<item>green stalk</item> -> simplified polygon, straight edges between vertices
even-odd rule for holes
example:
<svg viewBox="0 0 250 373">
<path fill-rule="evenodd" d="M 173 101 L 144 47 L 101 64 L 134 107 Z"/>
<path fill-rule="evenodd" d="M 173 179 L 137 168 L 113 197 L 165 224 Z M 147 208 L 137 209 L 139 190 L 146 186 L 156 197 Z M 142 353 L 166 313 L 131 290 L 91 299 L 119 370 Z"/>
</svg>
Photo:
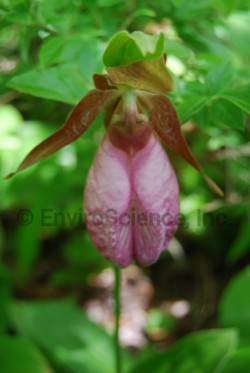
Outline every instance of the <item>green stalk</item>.
<svg viewBox="0 0 250 373">
<path fill-rule="evenodd" d="M 122 373 L 121 352 L 121 350 L 119 342 L 119 335 L 120 315 L 121 308 L 120 301 L 121 277 L 121 273 L 120 270 L 121 269 L 116 266 L 114 266 L 114 281 L 115 279 L 114 286 L 114 291 L 113 296 L 115 304 L 115 330 L 114 334 L 115 360 L 115 368 L 116 366 L 115 372 L 118 373 Z"/>
</svg>

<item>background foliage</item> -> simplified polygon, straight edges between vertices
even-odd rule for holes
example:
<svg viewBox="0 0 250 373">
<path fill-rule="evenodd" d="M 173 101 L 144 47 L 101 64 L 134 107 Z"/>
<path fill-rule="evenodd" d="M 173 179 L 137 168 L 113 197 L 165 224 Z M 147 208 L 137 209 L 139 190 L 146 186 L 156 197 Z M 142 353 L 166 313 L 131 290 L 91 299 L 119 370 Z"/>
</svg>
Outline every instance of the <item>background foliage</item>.
<svg viewBox="0 0 250 373">
<path fill-rule="evenodd" d="M 93 86 L 92 77 L 93 72 L 103 72 L 102 55 L 108 39 L 120 29 L 141 30 L 151 33 L 164 32 L 168 65 L 174 77 L 176 87 L 170 96 L 178 111 L 187 140 L 203 168 L 225 191 L 225 197 L 219 200 L 207 187 L 199 174 L 176 156 L 170 155 L 180 182 L 182 222 L 175 239 L 159 262 L 142 273 L 152 282 L 154 294 L 147 310 L 146 332 L 148 337 L 143 349 L 124 349 L 124 373 L 150 372 L 157 367 L 157 372 L 196 373 L 220 373 L 249 372 L 250 360 L 250 268 L 248 264 L 250 256 L 249 220 L 250 216 L 250 160 L 250 89 L 249 50 L 250 26 L 249 0 L 196 0 L 191 2 L 176 0 L 158 2 L 142 0 L 124 2 L 120 0 L 63 0 L 59 2 L 46 0 L 0 0 L 0 122 L 0 179 L 14 169 L 31 148 L 62 125 L 71 108 Z M 11 373 L 38 373 L 42 372 L 75 373 L 113 372 L 113 345 L 109 330 L 89 320 L 83 310 L 90 288 L 90 280 L 109 266 L 98 254 L 81 223 L 82 193 L 88 170 L 104 132 L 102 115 L 81 139 L 47 159 L 7 181 L 1 181 L 0 252 L 0 371 Z M 186 300 L 190 308 L 185 318 L 174 317 L 161 305 L 176 300 Z M 160 344 L 155 342 L 159 335 L 165 335 Z M 64 217 L 68 215 L 76 217 L 74 221 Z"/>
</svg>

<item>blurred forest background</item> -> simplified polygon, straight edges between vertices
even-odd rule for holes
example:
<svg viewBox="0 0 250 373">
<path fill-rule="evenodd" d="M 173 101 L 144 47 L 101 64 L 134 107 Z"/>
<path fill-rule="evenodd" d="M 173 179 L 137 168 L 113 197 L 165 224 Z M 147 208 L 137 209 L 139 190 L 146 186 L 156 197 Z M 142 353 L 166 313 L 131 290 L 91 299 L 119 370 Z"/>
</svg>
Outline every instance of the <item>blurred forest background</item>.
<svg viewBox="0 0 250 373">
<path fill-rule="evenodd" d="M 104 73 L 102 54 L 110 37 L 119 30 L 140 30 L 149 33 L 164 32 L 168 66 L 175 80 L 175 90 L 169 95 L 179 114 L 187 141 L 204 170 L 225 192 L 224 198 L 219 198 L 210 191 L 201 176 L 177 156 L 169 153 L 180 184 L 182 222 L 168 250 L 153 267 L 143 269 L 134 265 L 123 271 L 121 332 L 124 372 L 195 373 L 248 373 L 250 369 L 250 213 L 250 116 L 250 0 L 169 0 L 161 1 L 133 0 L 125 2 L 120 0 L 0 0 L 0 8 L 0 256 L 0 370 L 4 373 L 113 373 L 114 367 L 112 332 L 114 323 L 112 294 L 113 280 L 110 264 L 101 257 L 91 242 L 81 218 L 83 189 L 88 171 L 104 132 L 102 113 L 82 138 L 40 163 L 4 182 L 2 177 L 14 170 L 29 150 L 61 126 L 72 108 L 93 86 L 92 76 L 95 72 Z"/>
</svg>

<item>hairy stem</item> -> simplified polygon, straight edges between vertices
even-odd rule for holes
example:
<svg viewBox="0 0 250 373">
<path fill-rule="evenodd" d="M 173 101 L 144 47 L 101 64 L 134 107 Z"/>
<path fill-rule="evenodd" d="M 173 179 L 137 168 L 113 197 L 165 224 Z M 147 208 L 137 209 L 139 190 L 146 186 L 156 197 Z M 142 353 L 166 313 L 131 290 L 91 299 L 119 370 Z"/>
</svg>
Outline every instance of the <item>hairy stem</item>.
<svg viewBox="0 0 250 373">
<path fill-rule="evenodd" d="M 120 270 L 121 269 L 116 266 L 114 266 L 114 280 L 115 278 L 114 287 L 114 291 L 113 295 L 115 304 L 115 330 L 114 334 L 115 354 L 115 362 L 116 368 L 115 372 L 118 373 L 122 373 L 121 355 L 121 351 L 119 341 L 119 334 L 120 314 L 121 309 L 120 300 L 121 279 L 121 274 Z"/>
</svg>

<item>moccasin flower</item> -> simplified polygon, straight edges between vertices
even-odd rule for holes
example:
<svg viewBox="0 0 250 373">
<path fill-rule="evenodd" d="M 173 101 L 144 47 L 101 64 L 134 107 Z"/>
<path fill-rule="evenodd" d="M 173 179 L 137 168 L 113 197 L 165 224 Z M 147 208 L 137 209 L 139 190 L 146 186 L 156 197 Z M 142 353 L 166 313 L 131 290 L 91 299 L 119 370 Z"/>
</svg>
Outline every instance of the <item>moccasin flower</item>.
<svg viewBox="0 0 250 373">
<path fill-rule="evenodd" d="M 50 155 L 78 138 L 85 132 L 101 110 L 105 110 L 106 133 L 95 158 L 89 173 L 85 190 L 84 206 L 88 229 L 94 243 L 104 257 L 122 268 L 127 266 L 135 259 L 142 265 L 148 266 L 157 260 L 162 251 L 166 249 L 178 226 L 179 202 L 179 189 L 175 174 L 160 141 L 170 149 L 182 157 L 202 174 L 211 188 L 220 195 L 220 190 L 204 173 L 194 158 L 182 134 L 178 116 L 171 102 L 165 94 L 173 89 L 173 81 L 166 67 L 166 57 L 163 53 L 164 45 L 164 35 L 151 36 L 138 32 L 130 34 L 124 31 L 115 35 L 111 40 L 104 54 L 104 63 L 106 67 L 107 75 L 94 75 L 95 89 L 89 92 L 75 107 L 62 128 L 32 150 L 16 170 L 20 171 Z"/>
</svg>

